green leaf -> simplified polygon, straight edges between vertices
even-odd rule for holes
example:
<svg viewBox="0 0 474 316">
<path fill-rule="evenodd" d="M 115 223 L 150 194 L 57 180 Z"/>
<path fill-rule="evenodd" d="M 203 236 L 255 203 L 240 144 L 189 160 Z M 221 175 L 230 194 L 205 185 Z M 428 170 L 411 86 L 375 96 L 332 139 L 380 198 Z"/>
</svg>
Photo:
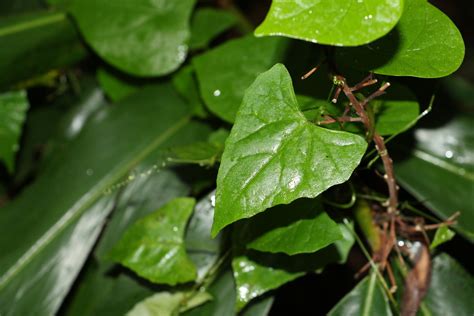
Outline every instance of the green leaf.
<svg viewBox="0 0 474 316">
<path fill-rule="evenodd" d="M 191 26 L 192 33 L 189 45 L 189 49 L 202 49 L 208 46 L 212 39 L 231 27 L 236 24 L 237 20 L 235 15 L 227 11 L 210 8 L 201 8 L 196 11 L 192 19 Z"/>
<path fill-rule="evenodd" d="M 188 301 L 188 297 L 192 293 L 182 292 L 177 292 L 173 293 L 167 292 L 161 292 L 153 295 L 134 306 L 135 307 L 126 314 L 128 316 L 147 316 L 151 315 L 158 316 L 173 316 L 177 315 L 179 311 L 184 311 L 186 310 L 202 304 L 212 298 L 207 292 L 199 292 Z M 186 305 L 182 306 L 185 301 Z"/>
<path fill-rule="evenodd" d="M 16 199 L 3 208 L 0 214 L 0 227 L 2 231 L 0 265 L 0 294 L 3 302 L 0 306 L 0 313 L 13 312 L 17 314 L 28 314 L 33 305 L 37 314 L 54 314 L 71 286 L 96 240 L 103 224 L 113 205 L 114 195 L 118 188 L 117 183 L 135 166 L 150 155 L 155 155 L 162 149 L 173 145 L 191 125 L 188 108 L 167 84 L 148 88 L 136 94 L 133 99 L 112 107 L 104 107 L 71 143 L 65 147 L 43 171 L 41 176 Z M 22 293 L 21 298 L 16 293 Z"/>
<path fill-rule="evenodd" d="M 19 147 L 19 141 L 29 104 L 25 90 L 5 93 L 0 95 L 0 160 L 4 161 L 11 174 L 15 167 L 15 157 Z"/>
<path fill-rule="evenodd" d="M 95 315 L 110 316 L 123 315 L 133 307 L 138 302 L 153 294 L 152 290 L 144 286 L 137 281 L 132 279 L 128 276 L 122 274 L 117 277 L 110 275 L 109 265 L 98 264 L 94 261 L 86 270 L 83 277 L 79 283 L 77 292 L 73 292 L 70 302 L 65 309 L 65 315 L 72 316 Z"/>
<path fill-rule="evenodd" d="M 198 164 L 201 166 L 213 166 L 220 156 L 222 152 L 222 148 L 206 142 L 200 142 L 188 145 L 170 148 L 170 152 L 167 160 L 171 162 L 180 163 L 191 163 Z"/>
<path fill-rule="evenodd" d="M 395 174 L 401 185 L 442 219 L 446 219 L 459 210 L 461 214 L 454 228 L 470 239 L 474 241 L 474 213 L 472 209 L 472 198 L 474 190 L 474 154 L 473 150 L 474 138 L 473 129 L 474 119 L 469 116 L 459 116 L 438 127 L 426 127 L 415 130 L 416 147 L 409 150 L 406 143 L 400 145 L 403 155 L 400 159 L 395 160 Z"/>
<path fill-rule="evenodd" d="M 197 277 L 196 282 L 200 282 L 204 280 L 209 272 L 219 259 L 221 255 L 221 251 L 223 247 L 223 237 L 220 235 L 215 238 L 211 238 L 210 234 L 214 212 L 214 206 L 213 204 L 215 192 L 211 192 L 200 200 L 196 205 L 194 212 L 187 226 L 185 242 L 187 252 L 197 268 Z"/>
<path fill-rule="evenodd" d="M 304 275 L 305 272 L 301 271 L 287 271 L 284 267 L 268 266 L 255 261 L 244 255 L 233 257 L 232 264 L 237 291 L 237 299 L 236 306 L 237 310 L 240 310 L 253 299 L 269 291 L 277 288 L 286 283 Z"/>
<path fill-rule="evenodd" d="M 97 53 L 109 63 L 121 70 L 137 76 L 155 76 L 169 74 L 178 68 L 185 60 L 188 48 L 187 43 L 190 35 L 189 26 L 189 19 L 196 0 L 167 1 L 125 0 L 111 2 L 106 0 L 73 0 L 70 7 L 71 12 L 78 22 L 79 27 L 87 42 Z"/>
<path fill-rule="evenodd" d="M 132 94 L 138 89 L 138 85 L 134 83 L 124 80 L 113 73 L 109 70 L 105 68 L 100 68 L 97 72 L 97 79 L 100 85 L 108 97 L 114 102 L 119 101 Z"/>
<path fill-rule="evenodd" d="M 227 140 L 217 180 L 216 206 L 214 222 L 212 231 L 213 235 L 226 226 L 240 219 L 253 216 L 272 206 L 289 203 L 301 197 L 315 197 L 330 187 L 346 181 L 360 162 L 367 145 L 362 137 L 348 133 L 328 130 L 311 124 L 300 111 L 294 93 L 290 76 L 283 65 L 278 64 L 271 69 L 258 77 L 247 91 L 230 135 Z"/>
<path fill-rule="evenodd" d="M 226 42 L 214 49 L 193 59 L 193 64 L 195 68 L 199 84 L 201 94 L 206 105 L 212 113 L 228 122 L 233 122 L 238 109 L 242 101 L 245 91 L 251 84 L 259 74 L 267 70 L 277 62 L 283 61 L 284 56 L 289 42 L 280 38 L 263 38 L 259 39 L 250 35 L 246 37 Z"/>
<path fill-rule="evenodd" d="M 248 220 L 243 228 L 250 237 L 248 242 L 247 247 L 259 251 L 275 253 L 281 252 L 289 255 L 293 255 L 303 253 L 311 253 L 321 249 L 329 245 L 342 238 L 341 232 L 338 226 L 325 212 L 319 200 L 301 199 L 287 205 L 277 206 Z"/>
<path fill-rule="evenodd" d="M 350 65 L 363 70 L 369 70 L 379 74 L 395 76 L 409 76 L 425 78 L 436 78 L 446 76 L 457 70 L 463 61 L 465 49 L 461 34 L 452 21 L 442 12 L 425 0 L 406 0 L 403 14 L 395 29 L 386 36 L 375 42 L 363 47 L 343 49 L 340 52 L 340 62 L 350 61 Z"/>
<path fill-rule="evenodd" d="M 198 87 L 197 80 L 195 77 L 195 72 L 193 66 L 187 66 L 182 68 L 173 76 L 172 81 L 175 88 L 181 95 L 190 104 L 193 109 L 194 114 L 198 117 L 203 118 L 207 117 L 208 113 L 205 109 L 199 93 L 199 89 Z"/>
<path fill-rule="evenodd" d="M 139 220 L 130 227 L 125 233 L 122 238 L 111 251 L 109 255 L 112 259 L 131 269 L 139 275 L 155 283 L 163 283 L 173 285 L 194 280 L 196 277 L 196 269 L 192 262 L 187 258 L 184 242 L 184 233 L 187 222 L 193 211 L 195 201 L 191 198 L 176 198 L 155 212 Z"/>
<path fill-rule="evenodd" d="M 344 239 L 339 240 L 327 247 L 314 253 L 289 256 L 285 254 L 275 254 L 258 252 L 253 250 L 244 250 L 246 241 L 252 238 L 254 234 L 245 228 L 245 222 L 243 227 L 239 225 L 235 231 L 234 240 L 236 244 L 236 252 L 234 257 L 232 263 L 237 290 L 237 309 L 241 309 L 253 299 L 288 282 L 297 278 L 308 272 L 319 272 L 323 270 L 328 263 L 344 263 L 354 242 L 352 234 L 345 225 L 340 224 L 340 230 Z"/>
<path fill-rule="evenodd" d="M 449 241 L 455 236 L 455 233 L 451 230 L 449 229 L 447 225 L 443 225 L 437 229 L 433 240 L 430 246 L 430 249 L 434 249 L 440 245 Z"/>
<path fill-rule="evenodd" d="M 392 315 L 390 308 L 389 302 L 384 291 L 377 278 L 377 274 L 372 271 L 369 276 L 366 277 L 331 310 L 328 314 L 329 316 L 346 315 L 359 315 L 368 316 L 375 315 L 379 316 L 388 315 Z"/>
<path fill-rule="evenodd" d="M 264 21 L 255 31 L 256 36 L 274 35 L 291 37 L 316 43 L 340 46 L 357 46 L 371 42 L 385 35 L 396 25 L 402 14 L 403 8 L 403 0 L 392 1 L 388 0 L 367 0 L 363 1 L 353 0 L 321 0 L 297 1 L 273 0 L 271 8 Z"/>
<path fill-rule="evenodd" d="M 36 10 L 44 9 L 44 5 L 43 1 L 39 0 L 18 0 L 14 1 L 4 1 L 0 2 L 0 16 L 6 15 L 6 16 L 19 13 L 26 12 L 30 12 Z"/>
<path fill-rule="evenodd" d="M 186 312 L 182 315 L 187 316 L 236 316 L 235 307 L 236 294 L 234 282 L 231 271 L 227 270 L 219 276 L 211 285 L 208 291 L 213 296 L 213 300 L 208 302 L 203 305 Z M 248 305 L 246 309 L 242 311 L 239 315 L 244 316 L 267 316 L 273 303 L 273 297 L 269 296 L 261 300 L 259 300 Z"/>
<path fill-rule="evenodd" d="M 474 309 L 474 303 L 472 299 L 474 296 L 474 277 L 468 272 L 457 262 L 446 254 L 441 254 L 433 260 L 431 281 L 424 303 L 433 316 L 456 315 L 470 315 Z"/>
<path fill-rule="evenodd" d="M 76 62 L 83 58 L 86 54 L 85 50 L 81 43 L 77 33 L 72 24 L 63 13 L 47 12 L 43 12 L 39 12 L 7 17 L 0 19 L 0 45 L 2 48 L 0 51 L 0 88 L 15 84 L 22 80 L 43 74 L 50 70 L 66 66 Z"/>
</svg>

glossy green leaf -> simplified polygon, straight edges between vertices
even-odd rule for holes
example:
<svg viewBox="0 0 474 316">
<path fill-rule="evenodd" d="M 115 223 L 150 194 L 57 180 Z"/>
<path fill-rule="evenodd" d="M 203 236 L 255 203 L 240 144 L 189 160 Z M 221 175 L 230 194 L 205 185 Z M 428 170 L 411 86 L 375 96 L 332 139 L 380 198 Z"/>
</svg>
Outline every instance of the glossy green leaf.
<svg viewBox="0 0 474 316">
<path fill-rule="evenodd" d="M 400 147 L 404 155 L 395 162 L 395 173 L 400 184 L 440 217 L 446 219 L 459 210 L 461 214 L 455 226 L 458 230 L 470 239 L 474 239 L 474 213 L 472 207 L 472 197 L 474 193 L 474 154 L 473 149 L 474 139 L 473 128 L 474 120 L 468 116 L 459 116 L 441 126 L 432 128 L 426 127 L 415 130 L 416 147 L 410 151 L 406 148 Z"/>
<path fill-rule="evenodd" d="M 274 35 L 291 37 L 316 43 L 340 46 L 357 46 L 371 42 L 387 34 L 397 23 L 403 11 L 403 0 L 392 1 L 388 0 L 367 0 L 363 1 L 353 0 L 321 0 L 297 1 L 273 0 L 271 8 L 264 21 L 255 31 L 256 36 Z"/>
<path fill-rule="evenodd" d="M 250 237 L 248 242 L 247 247 L 259 251 L 275 253 L 281 252 L 290 255 L 305 253 L 311 253 L 321 249 L 329 245 L 342 238 L 341 232 L 338 226 L 326 213 L 323 209 L 321 202 L 318 200 L 300 199 L 288 205 L 277 206 L 263 213 L 257 215 L 246 223 L 244 229 Z"/>
<path fill-rule="evenodd" d="M 97 86 L 96 82 L 89 77 L 83 77 L 78 84 L 80 88 L 78 92 L 71 89 L 54 99 L 54 101 L 49 100 L 38 102 L 29 110 L 21 139 L 21 149 L 18 154 L 16 163 L 17 163 L 14 179 L 15 185 L 19 187 L 34 176 L 40 176 L 42 171 L 55 155 L 62 151 L 65 147 L 65 145 L 75 139 L 89 121 L 102 107 L 107 106 L 104 99 L 102 91 Z"/>
<path fill-rule="evenodd" d="M 193 64 L 195 68 L 202 97 L 210 111 L 219 117 L 229 122 L 233 122 L 246 90 L 259 74 L 267 70 L 277 62 L 283 61 L 284 56 L 289 42 L 280 38 L 256 38 L 250 35 L 246 37 L 227 42 L 193 59 Z"/>
<path fill-rule="evenodd" d="M 0 94 L 0 159 L 6 164 L 7 168 L 10 172 L 13 172 L 15 165 L 15 157 L 19 147 L 20 136 L 22 132 L 23 124 L 26 118 L 26 113 L 29 107 L 29 103 L 27 98 L 26 91 L 17 91 Z"/>
<path fill-rule="evenodd" d="M 86 55 L 84 48 L 80 42 L 78 35 L 72 24 L 63 13 L 45 12 L 39 12 L 24 14 L 16 16 L 11 16 L 0 19 L 0 45 L 2 48 L 0 51 L 0 89 L 29 78 L 40 75 L 50 70 L 66 66 L 76 62 Z"/>
<path fill-rule="evenodd" d="M 294 94 L 290 76 L 283 65 L 278 64 L 271 69 L 258 77 L 247 91 L 230 135 L 227 140 L 217 180 L 216 207 L 212 233 L 214 235 L 224 227 L 240 219 L 253 216 L 272 206 L 289 203 L 301 197 L 315 197 L 330 187 L 346 181 L 360 162 L 367 145 L 362 137 L 345 132 L 333 131 L 316 126 L 308 122 L 300 110 Z"/>
<path fill-rule="evenodd" d="M 0 227 L 3 233 L 0 244 L 3 254 L 0 258 L 0 294 L 3 302 L 0 306 L 0 313 L 28 314 L 33 305 L 38 314 L 54 314 L 71 286 L 91 249 L 112 206 L 117 183 L 128 173 L 131 168 L 156 151 L 173 144 L 183 130 L 190 125 L 188 108 L 173 91 L 170 85 L 163 85 L 148 88 L 135 95 L 134 99 L 112 107 L 106 107 L 96 115 L 70 145 L 63 149 L 47 167 L 37 181 L 24 191 L 21 196 L 0 211 Z M 120 140 L 109 146 L 114 138 Z M 147 125 L 154 128 L 142 128 Z"/>
<path fill-rule="evenodd" d="M 200 49 L 205 48 L 208 46 L 212 39 L 231 27 L 236 24 L 237 20 L 236 16 L 227 11 L 210 8 L 204 8 L 196 10 L 191 22 L 191 37 L 189 43 L 189 49 Z"/>
<path fill-rule="evenodd" d="M 121 70 L 137 76 L 153 76 L 169 74 L 178 68 L 185 60 L 188 48 L 187 44 L 190 34 L 189 21 L 195 0 L 168 1 L 124 0 L 111 2 L 106 0 L 75 0 L 71 2 L 70 11 L 76 19 L 82 34 L 90 46 L 103 58 L 108 62 Z"/>
<path fill-rule="evenodd" d="M 99 81 L 100 85 L 108 97 L 114 102 L 119 101 L 132 94 L 139 88 L 135 83 L 128 82 L 120 78 L 109 70 L 105 68 L 100 68 L 97 72 L 97 80 Z"/>
<path fill-rule="evenodd" d="M 455 233 L 451 230 L 449 229 L 447 225 L 443 225 L 437 229 L 434 238 L 432 242 L 431 241 L 430 249 L 434 249 L 440 245 L 449 241 L 455 236 Z"/>
<path fill-rule="evenodd" d="M 474 296 L 474 277 L 452 258 L 445 254 L 441 254 L 433 260 L 431 280 L 427 295 L 423 301 L 432 316 L 459 315 L 470 315 L 474 309 L 474 303 L 472 299 Z"/>
<path fill-rule="evenodd" d="M 175 316 L 180 312 L 202 304 L 208 300 L 213 299 L 207 292 L 200 292 L 195 296 L 188 300 L 188 296 L 192 293 L 180 292 L 171 293 L 169 292 L 161 292 L 153 295 L 139 303 L 125 315 L 130 316 L 147 316 L 151 315 L 158 316 Z M 185 301 L 186 305 L 182 306 Z"/>
<path fill-rule="evenodd" d="M 330 316 L 360 315 L 365 316 L 378 315 L 376 316 L 392 315 L 388 299 L 381 285 L 380 285 L 375 272 L 372 272 L 366 277 L 331 310 L 328 314 Z"/>
<path fill-rule="evenodd" d="M 304 275 L 305 272 L 301 271 L 288 271 L 280 267 L 270 267 L 264 264 L 260 264 L 257 262 L 250 259 L 246 256 L 236 256 L 232 261 L 232 265 L 237 291 L 237 297 L 236 306 L 237 310 L 241 310 L 248 303 L 253 299 L 269 291 L 277 288 L 284 284 Z"/>
<path fill-rule="evenodd" d="M 283 254 L 275 254 L 258 252 L 253 250 L 242 250 L 246 242 L 255 235 L 245 228 L 245 223 L 242 225 L 237 227 L 234 237 L 234 241 L 236 244 L 236 253 L 232 261 L 232 264 L 237 291 L 237 308 L 241 309 L 253 299 L 288 282 L 297 278 L 308 272 L 319 272 L 323 270 L 327 264 L 334 263 L 344 263 L 354 242 L 353 236 L 346 226 L 341 224 L 339 227 L 343 238 L 337 241 L 329 246 L 314 253 L 309 253 L 290 256 Z"/>
<path fill-rule="evenodd" d="M 195 267 L 186 254 L 184 243 L 184 233 L 187 222 L 193 210 L 195 202 L 192 198 L 178 198 L 171 201 L 157 211 L 142 218 L 132 225 L 125 233 L 122 238 L 112 250 L 109 255 L 114 260 L 129 268 L 141 276 L 155 283 L 164 283 L 173 285 L 194 280 L 196 277 L 196 271 Z"/>
<path fill-rule="evenodd" d="M 344 63 L 344 59 L 351 65 L 364 70 L 370 70 L 379 74 L 395 76 L 411 76 L 425 78 L 434 78 L 446 76 L 457 70 L 463 61 L 465 49 L 461 34 L 452 21 L 443 13 L 426 0 L 405 0 L 405 5 L 402 17 L 393 31 L 379 40 L 359 48 L 350 48 L 341 50 L 340 61 Z"/>
</svg>

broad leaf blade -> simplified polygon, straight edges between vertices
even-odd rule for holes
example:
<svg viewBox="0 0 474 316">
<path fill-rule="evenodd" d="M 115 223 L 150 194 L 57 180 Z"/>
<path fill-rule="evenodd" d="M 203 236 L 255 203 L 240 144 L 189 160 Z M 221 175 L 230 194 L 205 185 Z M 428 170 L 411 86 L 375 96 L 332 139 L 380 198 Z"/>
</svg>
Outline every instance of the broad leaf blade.
<svg viewBox="0 0 474 316">
<path fill-rule="evenodd" d="M 15 165 L 15 155 L 19 148 L 19 141 L 29 104 L 25 91 L 17 91 L 15 92 L 11 92 L 0 94 L 0 160 L 4 161 L 9 171 L 13 172 Z"/>
<path fill-rule="evenodd" d="M 445 254 L 441 254 L 433 260 L 432 273 L 429 290 L 423 302 L 433 316 L 458 315 L 469 315 L 474 309 L 474 303 L 472 299 L 474 295 L 474 277 L 468 272 L 457 262 L 452 258 Z"/>
<path fill-rule="evenodd" d="M 192 34 L 189 43 L 190 49 L 202 49 L 207 47 L 213 38 L 236 24 L 237 20 L 236 16 L 228 11 L 208 8 L 197 9 L 192 19 L 191 26 Z"/>
<path fill-rule="evenodd" d="M 164 206 L 153 213 L 142 218 L 132 225 L 125 233 L 122 238 L 112 250 L 109 255 L 113 260 L 117 261 L 131 269 L 139 275 L 155 283 L 163 283 L 173 285 L 194 280 L 196 276 L 196 270 L 193 264 L 187 256 L 184 244 L 184 231 L 188 220 L 193 210 L 195 202 L 192 198 L 178 198 L 171 201 Z"/>
<path fill-rule="evenodd" d="M 216 208 L 212 233 L 214 235 L 224 227 L 240 219 L 253 216 L 272 206 L 289 203 L 301 197 L 315 197 L 330 187 L 346 181 L 360 162 L 367 145 L 362 137 L 348 133 L 328 130 L 309 123 L 300 111 L 294 93 L 290 76 L 283 65 L 278 64 L 271 69 L 258 77 L 247 91 L 237 117 L 235 124 L 227 141 L 217 179 Z"/>
<path fill-rule="evenodd" d="M 242 38 L 230 41 L 212 50 L 193 59 L 193 64 L 195 68 L 199 84 L 200 91 L 204 101 L 209 110 L 221 118 L 228 122 L 233 122 L 238 109 L 242 101 L 245 91 L 251 84 L 259 74 L 267 70 L 277 62 L 282 62 L 288 47 L 288 41 L 280 38 L 256 38 L 252 36 Z"/>
<path fill-rule="evenodd" d="M 470 238 L 474 240 L 474 214 L 472 206 L 472 197 L 474 193 L 474 165 L 472 147 L 474 140 L 472 129 L 473 120 L 470 116 L 458 117 L 438 128 L 420 128 L 415 130 L 416 148 L 410 151 L 402 147 L 404 157 L 395 162 L 395 173 L 401 185 L 444 220 L 460 210 L 460 216 L 455 227 Z"/>
<path fill-rule="evenodd" d="M 403 0 L 367 0 L 363 1 L 353 0 L 294 1 L 278 0 L 273 0 L 271 8 L 265 20 L 255 31 L 256 36 L 272 35 L 285 36 L 304 40 L 316 43 L 340 46 L 357 46 L 371 42 L 387 34 L 396 24 L 402 15 L 403 5 Z"/>
<path fill-rule="evenodd" d="M 382 316 L 384 315 L 391 316 L 392 314 L 388 300 L 382 287 L 378 282 L 376 272 L 371 272 L 370 275 L 365 278 L 349 293 L 327 314 L 330 316 L 335 316 L 339 315 L 343 316 L 348 315 L 360 315 L 365 316 L 378 315 Z"/>
<path fill-rule="evenodd" d="M 165 1 L 125 0 L 111 2 L 107 0 L 73 0 L 70 9 L 76 19 L 80 29 L 86 40 L 98 54 L 108 62 L 121 70 L 137 76 L 153 76 L 169 74 L 178 68 L 185 60 L 188 48 L 187 43 L 190 35 L 189 26 L 189 19 L 196 0 Z"/>
<path fill-rule="evenodd" d="M 109 208 L 101 207 L 100 212 L 90 208 L 98 203 L 105 203 L 108 197 L 107 192 L 135 165 L 161 147 L 172 145 L 175 136 L 189 123 L 188 108 L 172 90 L 169 85 L 148 88 L 137 94 L 132 102 L 126 102 L 114 107 L 108 107 L 99 112 L 87 127 L 43 172 L 42 176 L 19 197 L 0 212 L 0 226 L 3 232 L 0 244 L 3 254 L 0 259 L 0 294 L 2 298 L 1 311 L 23 312 L 34 306 L 38 313 L 54 314 L 80 269 L 94 242 Z M 20 297 L 16 296 L 20 290 L 24 294 Z M 113 138 L 121 141 L 111 144 Z M 73 262 L 64 258 L 74 258 Z M 147 125 L 154 128 L 142 128 Z M 17 237 L 21 231 L 21 238 Z"/>
<path fill-rule="evenodd" d="M 0 45 L 2 48 L 0 51 L 0 88 L 40 75 L 50 70 L 69 65 L 82 59 L 86 54 L 85 50 L 80 41 L 77 33 L 73 26 L 64 13 L 46 12 L 39 12 L 19 15 L 0 19 Z"/>
<path fill-rule="evenodd" d="M 457 70 L 463 61 L 465 49 L 461 34 L 452 21 L 443 13 L 426 0 L 406 0 L 403 14 L 395 29 L 386 36 L 375 42 L 359 48 L 350 48 L 341 50 L 340 61 L 342 62 L 350 60 L 352 66 L 365 70 L 369 70 L 379 74 L 395 76 L 409 76 L 425 78 L 436 78 L 446 76 Z"/>
</svg>

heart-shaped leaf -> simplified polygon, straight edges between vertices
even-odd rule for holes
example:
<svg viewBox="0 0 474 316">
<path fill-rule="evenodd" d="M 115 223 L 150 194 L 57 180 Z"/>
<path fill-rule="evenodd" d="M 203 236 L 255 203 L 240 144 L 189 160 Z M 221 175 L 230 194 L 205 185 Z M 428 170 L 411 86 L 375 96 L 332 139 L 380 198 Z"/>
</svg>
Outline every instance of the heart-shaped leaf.
<svg viewBox="0 0 474 316">
<path fill-rule="evenodd" d="M 403 8 L 402 0 L 323 0 L 296 1 L 278 0 L 273 0 L 270 10 L 265 20 L 255 31 L 256 36 L 271 35 L 285 36 L 323 44 L 342 46 L 355 46 L 365 44 L 377 39 L 388 33 L 396 24 L 400 18 Z"/>
<path fill-rule="evenodd" d="M 189 21 L 195 0 L 165 1 L 131 0 L 110 1 L 106 0 L 73 0 L 69 10 L 76 19 L 80 29 L 89 45 L 105 60 L 121 70 L 137 76 L 152 76 L 168 74 L 177 69 L 185 60 L 188 48 L 187 43 L 190 36 Z"/>
<path fill-rule="evenodd" d="M 375 42 L 359 48 L 345 48 L 340 50 L 340 62 L 351 65 L 363 70 L 368 70 L 381 74 L 395 76 L 411 76 L 425 78 L 434 78 L 446 76 L 457 70 L 463 61 L 465 49 L 461 34 L 449 17 L 425 0 L 406 0 L 403 14 L 395 29 L 386 36 Z"/>
<path fill-rule="evenodd" d="M 184 233 L 187 222 L 193 210 L 195 202 L 192 198 L 178 198 L 171 201 L 155 212 L 139 220 L 128 229 L 122 238 L 110 253 L 110 257 L 133 270 L 139 275 L 153 282 L 173 285 L 194 280 L 196 276 L 196 270 L 194 264 L 187 258 L 184 242 Z"/>
<path fill-rule="evenodd" d="M 260 75 L 246 92 L 242 105 L 238 113 L 235 124 L 227 141 L 217 179 L 216 206 L 212 234 L 216 235 L 219 230 L 237 220 L 250 217 L 278 204 L 287 204 L 301 197 L 315 197 L 330 187 L 346 181 L 359 163 L 368 145 L 362 137 L 345 132 L 328 130 L 314 125 L 306 120 L 305 116 L 301 113 L 294 93 L 290 76 L 283 65 L 277 64 L 268 71 Z"/>
</svg>

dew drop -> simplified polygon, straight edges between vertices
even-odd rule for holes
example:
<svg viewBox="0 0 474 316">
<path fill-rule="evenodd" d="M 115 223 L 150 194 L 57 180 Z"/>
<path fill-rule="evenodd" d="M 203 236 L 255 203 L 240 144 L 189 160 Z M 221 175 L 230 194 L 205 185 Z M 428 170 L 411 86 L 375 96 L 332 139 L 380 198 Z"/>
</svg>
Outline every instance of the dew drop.
<svg viewBox="0 0 474 316">
<path fill-rule="evenodd" d="M 454 154 L 451 150 L 449 150 L 445 152 L 445 157 L 449 159 L 452 158 L 453 158 Z"/>
<path fill-rule="evenodd" d="M 211 206 L 214 207 L 215 207 L 215 195 L 212 195 L 210 198 Z"/>
<path fill-rule="evenodd" d="M 172 228 L 174 232 L 177 232 L 178 231 L 178 227 L 176 226 L 175 226 Z"/>
<path fill-rule="evenodd" d="M 213 94 L 215 97 L 219 97 L 221 95 L 221 91 L 217 89 L 217 90 L 214 91 Z"/>
<path fill-rule="evenodd" d="M 90 169 L 90 168 L 86 170 L 86 175 L 88 176 L 92 176 L 94 173 L 93 169 Z"/>
</svg>

